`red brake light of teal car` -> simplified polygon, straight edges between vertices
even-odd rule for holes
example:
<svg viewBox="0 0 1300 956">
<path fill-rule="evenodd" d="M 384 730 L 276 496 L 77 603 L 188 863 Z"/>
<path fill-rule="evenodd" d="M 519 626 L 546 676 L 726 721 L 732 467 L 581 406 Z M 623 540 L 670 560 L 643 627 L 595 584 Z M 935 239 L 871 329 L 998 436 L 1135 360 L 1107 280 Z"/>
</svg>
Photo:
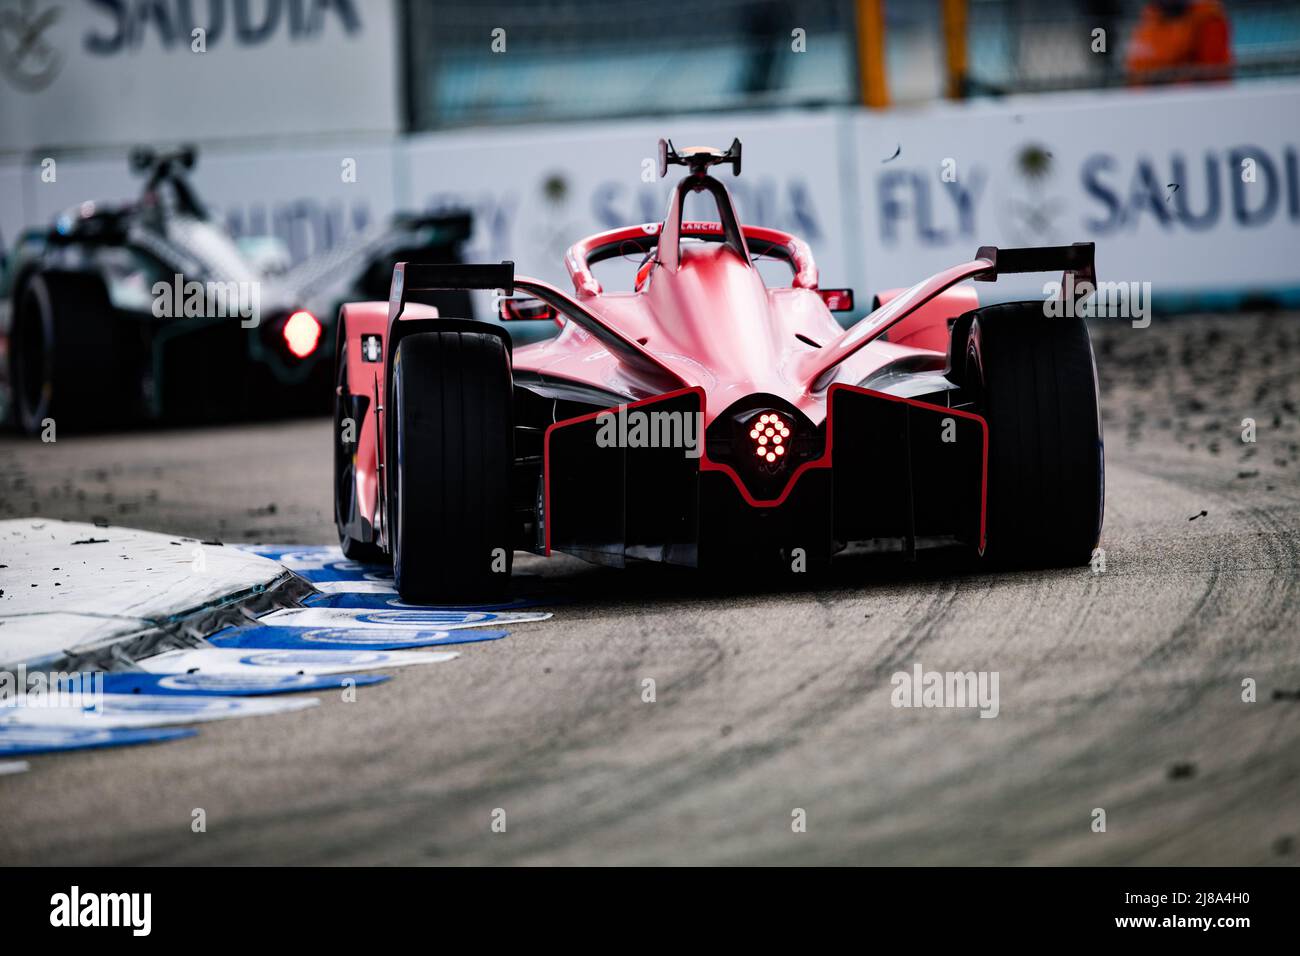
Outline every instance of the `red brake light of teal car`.
<svg viewBox="0 0 1300 956">
<path fill-rule="evenodd" d="M 305 358 L 317 349 L 322 331 L 321 323 L 308 311 L 298 311 L 290 315 L 282 330 L 282 335 L 290 352 L 298 358 Z"/>
</svg>

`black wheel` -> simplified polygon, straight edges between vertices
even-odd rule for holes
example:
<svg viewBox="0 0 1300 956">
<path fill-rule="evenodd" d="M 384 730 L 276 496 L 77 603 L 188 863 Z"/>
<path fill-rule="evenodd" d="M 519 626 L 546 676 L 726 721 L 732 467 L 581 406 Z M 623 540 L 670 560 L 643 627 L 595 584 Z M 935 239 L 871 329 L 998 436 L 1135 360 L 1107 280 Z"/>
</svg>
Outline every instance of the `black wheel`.
<svg viewBox="0 0 1300 956">
<path fill-rule="evenodd" d="M 1104 456 L 1094 358 L 1086 323 L 1080 318 L 1048 318 L 1040 301 L 989 306 L 969 313 L 972 322 L 957 321 L 955 329 L 967 327 L 963 385 L 974 394 L 976 407 L 987 420 L 989 430 L 987 556 L 1006 564 L 1027 567 L 1074 566 L 1089 562 L 1099 539 L 1104 505 Z"/>
<path fill-rule="evenodd" d="M 348 526 L 356 509 L 355 453 L 357 445 L 356 440 L 363 423 L 355 420 L 348 422 L 354 415 L 352 397 L 347 388 L 347 349 L 345 341 L 340 347 L 336 372 L 334 452 L 334 492 L 336 525 L 342 551 L 348 559 L 359 563 L 382 565 L 388 564 L 388 557 L 376 544 L 352 538 L 348 533 Z M 373 414 L 373 395 L 366 413 Z"/>
<path fill-rule="evenodd" d="M 510 490 L 513 464 L 513 383 L 506 345 L 494 334 L 468 332 L 432 332 L 407 335 L 398 342 L 392 368 L 389 453 L 385 461 L 388 474 L 388 520 L 397 588 L 403 600 L 421 603 L 469 603 L 503 596 L 508 590 L 514 543 Z"/>
<path fill-rule="evenodd" d="M 95 427 L 121 421 L 127 410 L 119 400 L 121 393 L 115 349 L 113 312 L 102 284 L 96 276 L 69 273 L 37 273 L 26 283 L 18 300 L 13 332 L 13 383 L 18 425 L 29 434 L 42 434 L 47 420 L 53 420 L 57 428 Z"/>
</svg>

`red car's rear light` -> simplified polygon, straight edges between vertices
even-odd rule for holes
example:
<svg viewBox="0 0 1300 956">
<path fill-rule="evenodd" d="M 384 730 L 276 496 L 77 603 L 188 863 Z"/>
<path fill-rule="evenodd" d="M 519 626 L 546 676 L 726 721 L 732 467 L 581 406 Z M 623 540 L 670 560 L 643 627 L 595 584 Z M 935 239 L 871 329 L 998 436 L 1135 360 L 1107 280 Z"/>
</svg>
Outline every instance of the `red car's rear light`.
<svg viewBox="0 0 1300 956">
<path fill-rule="evenodd" d="M 772 411 L 763 413 L 751 421 L 749 436 L 754 443 L 755 456 L 770 464 L 774 464 L 784 457 L 791 434 L 790 424 L 781 417 L 779 413 Z"/>
<path fill-rule="evenodd" d="M 304 358 L 314 352 L 320 341 L 322 329 L 321 323 L 308 311 L 298 311 L 291 314 L 282 329 L 282 335 L 286 345 L 291 353 L 298 358 Z"/>
</svg>

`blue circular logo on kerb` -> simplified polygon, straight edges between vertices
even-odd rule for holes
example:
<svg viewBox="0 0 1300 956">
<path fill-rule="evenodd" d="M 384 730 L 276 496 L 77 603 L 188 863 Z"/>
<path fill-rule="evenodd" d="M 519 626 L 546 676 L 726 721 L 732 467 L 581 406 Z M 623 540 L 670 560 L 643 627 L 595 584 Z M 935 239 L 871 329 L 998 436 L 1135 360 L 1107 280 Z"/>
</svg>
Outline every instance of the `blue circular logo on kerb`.
<svg viewBox="0 0 1300 956">
<path fill-rule="evenodd" d="M 380 611 L 356 615 L 355 619 L 362 623 L 397 625 L 429 625 L 433 627 L 477 623 L 486 623 L 496 619 L 498 615 L 487 612 L 470 612 L 402 610 L 398 611 Z"/>
<path fill-rule="evenodd" d="M 390 655 L 382 652 L 362 652 L 350 653 L 346 651 L 290 651 L 271 651 L 252 653 L 239 659 L 241 663 L 253 666 L 286 666 L 337 665 L 352 666 L 383 662 L 390 659 Z"/>
<path fill-rule="evenodd" d="M 422 631 L 415 634 L 393 634 L 382 631 L 362 629 L 312 629 L 299 634 L 299 639 L 304 642 L 315 643 L 344 643 L 357 645 L 378 644 L 390 645 L 395 644 L 422 644 L 434 640 L 440 640 L 451 636 L 447 631 Z"/>
<path fill-rule="evenodd" d="M 224 691 L 232 689 L 285 689 L 313 683 L 314 679 L 305 675 L 278 675 L 266 674 L 238 675 L 196 674 L 167 675 L 159 680 L 159 687 L 178 690 L 205 690 Z"/>
</svg>

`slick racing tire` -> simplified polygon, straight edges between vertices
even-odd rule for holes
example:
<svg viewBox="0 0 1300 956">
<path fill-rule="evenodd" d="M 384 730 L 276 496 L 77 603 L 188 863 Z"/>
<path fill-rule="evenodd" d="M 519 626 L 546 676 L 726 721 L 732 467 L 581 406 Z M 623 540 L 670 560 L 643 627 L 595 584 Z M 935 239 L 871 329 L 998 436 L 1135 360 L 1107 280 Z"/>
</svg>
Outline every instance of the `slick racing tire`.
<svg viewBox="0 0 1300 956">
<path fill-rule="evenodd" d="M 987 556 L 1001 564 L 1023 567 L 1055 567 L 1083 565 L 1090 560 L 1100 535 L 1104 503 L 1104 458 L 1094 357 L 1086 324 L 1081 318 L 1055 318 L 1045 315 L 1042 301 L 1000 304 L 976 310 L 954 323 L 954 330 L 965 329 L 963 384 L 974 393 L 977 411 L 988 421 Z"/>
<path fill-rule="evenodd" d="M 12 367 L 16 420 L 22 431 L 32 435 L 43 434 L 49 421 L 59 428 L 101 427 L 119 421 L 124 412 L 115 351 L 113 311 L 101 281 L 96 276 L 71 273 L 37 273 L 25 284 L 18 300 L 12 336 Z"/>
<path fill-rule="evenodd" d="M 508 591 L 513 550 L 511 486 L 513 463 L 513 384 L 508 350 L 502 340 L 493 334 L 472 332 L 411 333 L 399 340 L 393 361 L 388 480 L 388 514 L 396 585 L 403 601 L 416 603 L 468 604 L 503 597 Z"/>
<path fill-rule="evenodd" d="M 354 457 L 356 441 L 345 441 L 345 437 L 359 435 L 362 422 L 352 422 L 350 429 L 345 419 L 350 417 L 352 404 L 347 379 L 347 347 L 345 341 L 340 349 L 336 373 L 334 455 L 334 485 L 335 519 L 342 552 L 349 560 L 364 564 L 387 565 L 388 556 L 375 544 L 354 539 L 346 531 L 356 507 L 356 483 Z"/>
</svg>

